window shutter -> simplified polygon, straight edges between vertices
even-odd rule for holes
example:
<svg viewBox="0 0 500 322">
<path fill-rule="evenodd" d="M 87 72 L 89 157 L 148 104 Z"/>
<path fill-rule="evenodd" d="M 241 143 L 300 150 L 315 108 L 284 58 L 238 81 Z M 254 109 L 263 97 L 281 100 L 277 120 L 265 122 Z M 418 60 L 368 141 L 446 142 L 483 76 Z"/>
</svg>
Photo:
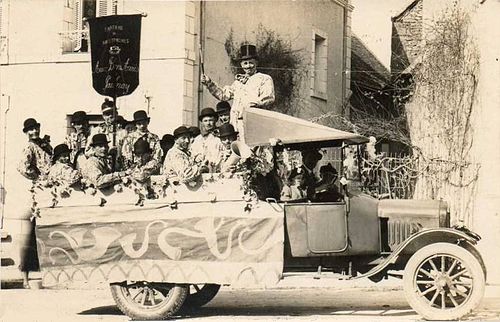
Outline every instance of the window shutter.
<svg viewBox="0 0 500 322">
<path fill-rule="evenodd" d="M 113 0 L 98 0 L 98 4 L 97 15 L 99 17 L 103 16 L 112 15 L 114 14 L 113 7 Z"/>
<path fill-rule="evenodd" d="M 83 29 L 83 10 L 82 6 L 83 6 L 82 0 L 75 0 L 74 3 L 74 21 L 75 31 L 77 32 Z M 75 40 L 74 51 L 78 51 L 81 49 L 82 45 L 82 37 L 80 36 L 76 36 L 75 34 Z"/>
</svg>

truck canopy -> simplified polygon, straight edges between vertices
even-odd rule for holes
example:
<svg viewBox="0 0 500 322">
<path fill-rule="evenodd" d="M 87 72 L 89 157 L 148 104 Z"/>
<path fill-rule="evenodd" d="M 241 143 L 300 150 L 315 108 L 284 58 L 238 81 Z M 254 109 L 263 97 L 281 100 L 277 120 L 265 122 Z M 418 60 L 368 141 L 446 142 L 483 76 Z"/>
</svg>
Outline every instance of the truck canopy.
<svg viewBox="0 0 500 322">
<path fill-rule="evenodd" d="M 320 146 L 340 146 L 344 143 L 350 145 L 366 143 L 370 140 L 366 137 L 353 133 L 343 131 L 280 113 L 256 108 L 251 108 L 246 110 L 244 115 L 245 143 L 250 146 L 266 145 L 270 145 L 270 139 L 279 139 L 283 145 L 288 146 L 308 144 L 312 144 Z"/>
</svg>

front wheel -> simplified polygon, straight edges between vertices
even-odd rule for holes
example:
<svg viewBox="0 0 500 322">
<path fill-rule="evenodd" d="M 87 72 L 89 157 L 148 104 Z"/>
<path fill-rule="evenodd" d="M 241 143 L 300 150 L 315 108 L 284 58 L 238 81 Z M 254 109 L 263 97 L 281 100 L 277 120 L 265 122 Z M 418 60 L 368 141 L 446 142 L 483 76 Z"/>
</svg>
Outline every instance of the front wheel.
<svg viewBox="0 0 500 322">
<path fill-rule="evenodd" d="M 162 320 L 167 319 L 174 315 L 181 307 L 188 293 L 188 286 L 176 284 L 159 283 L 140 281 L 142 282 L 126 282 L 111 284 L 110 286 L 112 295 L 118 308 L 125 314 L 134 320 Z"/>
<path fill-rule="evenodd" d="M 469 313 L 479 305 L 484 294 L 485 284 L 485 276 L 480 263 L 475 256 L 466 249 L 456 245 L 447 243 L 437 243 L 423 247 L 412 256 L 406 265 L 403 278 L 404 290 L 407 299 L 411 307 L 424 318 L 430 320 L 456 320 Z"/>
</svg>

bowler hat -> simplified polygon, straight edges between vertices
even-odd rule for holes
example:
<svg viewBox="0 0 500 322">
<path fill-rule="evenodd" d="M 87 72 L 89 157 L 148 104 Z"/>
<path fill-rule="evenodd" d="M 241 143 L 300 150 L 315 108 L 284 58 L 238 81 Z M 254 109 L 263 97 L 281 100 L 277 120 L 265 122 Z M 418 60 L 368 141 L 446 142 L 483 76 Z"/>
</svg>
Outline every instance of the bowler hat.
<svg viewBox="0 0 500 322">
<path fill-rule="evenodd" d="M 218 117 L 218 115 L 213 108 L 206 108 L 202 109 L 199 116 L 199 120 L 202 121 L 203 118 L 208 116 L 212 116 L 216 118 Z"/>
<path fill-rule="evenodd" d="M 226 101 L 219 101 L 221 102 L 217 103 L 216 108 L 217 113 L 220 114 L 228 112 L 231 110 L 231 105 Z"/>
<path fill-rule="evenodd" d="M 71 117 L 71 122 L 74 123 L 83 123 L 87 121 L 87 115 L 85 111 L 76 111 L 78 112 L 74 112 Z"/>
<path fill-rule="evenodd" d="M 104 102 L 102 103 L 101 107 L 102 113 L 108 112 L 113 110 L 115 107 L 114 102 L 106 98 Z"/>
<path fill-rule="evenodd" d="M 149 144 L 145 139 L 141 138 L 139 138 L 134 144 L 134 153 L 140 155 L 142 154 L 151 152 L 152 150 Z"/>
<path fill-rule="evenodd" d="M 219 137 L 221 138 L 230 136 L 239 134 L 236 132 L 232 124 L 226 123 L 218 127 Z"/>
<path fill-rule="evenodd" d="M 69 154 L 71 151 L 67 145 L 65 144 L 59 144 L 54 148 L 53 157 L 54 160 L 57 160 L 62 154 L 67 153 Z"/>
<path fill-rule="evenodd" d="M 191 136 L 194 137 L 198 136 L 201 132 L 202 131 L 198 128 L 200 127 L 195 126 L 191 126 L 190 128 L 189 126 L 190 133 L 191 131 Z"/>
<path fill-rule="evenodd" d="M 26 133 L 27 131 L 36 127 L 40 127 L 40 123 L 39 123 L 33 118 L 29 118 L 25 120 L 23 126 L 23 132 Z"/>
<path fill-rule="evenodd" d="M 142 110 L 137 110 L 133 115 L 133 121 L 135 122 L 145 120 L 150 120 L 150 119 L 147 114 L 146 111 Z"/>
<path fill-rule="evenodd" d="M 252 59 L 256 59 L 258 58 L 257 54 L 257 50 L 255 45 L 245 44 L 240 47 L 240 60 Z"/>
<path fill-rule="evenodd" d="M 92 138 L 91 142 L 91 146 L 99 145 L 108 144 L 109 142 L 106 135 L 101 133 L 99 134 L 95 134 Z"/>
<path fill-rule="evenodd" d="M 174 138 L 176 139 L 182 135 L 183 135 L 187 134 L 191 136 L 191 132 L 188 128 L 184 126 L 179 126 L 181 127 L 176 128 L 173 133 Z"/>
</svg>

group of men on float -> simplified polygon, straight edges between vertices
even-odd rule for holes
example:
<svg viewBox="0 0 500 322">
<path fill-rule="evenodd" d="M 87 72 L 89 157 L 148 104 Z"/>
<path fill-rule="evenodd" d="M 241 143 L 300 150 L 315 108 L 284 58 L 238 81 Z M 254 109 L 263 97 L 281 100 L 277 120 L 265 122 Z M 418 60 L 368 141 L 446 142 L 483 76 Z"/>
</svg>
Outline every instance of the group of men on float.
<svg viewBox="0 0 500 322">
<path fill-rule="evenodd" d="M 164 135 L 160 141 L 158 135 L 151 133 L 148 128 L 151 119 L 144 110 L 135 111 L 132 122 L 125 122 L 117 113 L 116 107 L 112 101 L 107 100 L 101 105 L 103 122 L 96 127 L 90 128 L 87 114 L 83 111 L 76 111 L 71 117 L 71 122 L 74 132 L 67 136 L 66 141 L 52 149 L 50 143 L 40 137 L 40 125 L 33 117 L 25 120 L 23 130 L 28 136 L 28 145 L 24 150 L 23 158 L 18 171 L 29 179 L 36 180 L 42 175 L 61 184 L 70 186 L 80 182 L 85 186 L 104 188 L 129 180 L 134 180 L 140 183 L 147 182 L 152 175 L 162 174 L 183 183 L 188 183 L 197 179 L 201 173 L 227 171 L 226 162 L 231 154 L 231 143 L 236 140 L 244 141 L 243 112 L 249 108 L 266 108 L 275 101 L 273 79 L 268 75 L 257 72 L 257 56 L 256 47 L 252 45 L 242 45 L 240 63 L 245 74 L 237 74 L 234 82 L 230 85 L 222 87 L 203 74 L 201 80 L 213 96 L 220 100 L 215 109 L 211 108 L 202 109 L 199 116 L 200 128 L 196 127 L 179 126 L 170 134 Z M 321 157 L 319 151 L 303 151 L 304 167 L 292 171 L 289 182 L 283 185 L 282 200 L 302 199 L 311 195 L 306 190 L 319 185 L 312 171 Z M 324 171 L 337 173 L 331 166 Z M 314 160 L 311 164 L 307 167 L 308 159 Z M 232 107 L 227 101 L 232 100 Z"/>
</svg>

